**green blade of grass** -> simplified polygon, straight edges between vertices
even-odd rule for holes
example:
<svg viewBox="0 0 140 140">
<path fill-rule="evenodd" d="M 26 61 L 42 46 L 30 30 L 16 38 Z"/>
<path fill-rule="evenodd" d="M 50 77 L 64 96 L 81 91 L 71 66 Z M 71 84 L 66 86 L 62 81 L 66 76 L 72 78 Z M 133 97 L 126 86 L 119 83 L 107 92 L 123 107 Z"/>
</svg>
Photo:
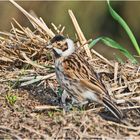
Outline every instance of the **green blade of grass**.
<svg viewBox="0 0 140 140">
<path fill-rule="evenodd" d="M 124 64 L 124 62 L 119 56 L 115 54 L 114 57 L 115 55 L 116 60 L 122 64 Z"/>
<path fill-rule="evenodd" d="M 140 54 L 140 48 L 137 42 L 135 37 L 129 27 L 126 23 L 122 18 L 122 17 L 119 16 L 115 11 L 115 9 L 114 11 L 110 4 L 110 2 L 111 1 L 107 0 L 107 2 L 109 9 L 110 13 L 115 20 L 118 21 L 119 24 L 121 25 L 128 35 L 130 39 L 136 50 L 139 56 Z"/>
<path fill-rule="evenodd" d="M 118 43 L 110 38 L 108 37 L 100 37 L 92 41 L 89 45 L 90 50 L 95 44 L 96 44 L 100 41 L 106 45 L 112 48 L 118 49 L 122 54 L 123 52 L 123 56 L 124 55 L 133 63 L 138 63 L 136 59 L 128 52 L 130 51 L 128 51 Z"/>
</svg>

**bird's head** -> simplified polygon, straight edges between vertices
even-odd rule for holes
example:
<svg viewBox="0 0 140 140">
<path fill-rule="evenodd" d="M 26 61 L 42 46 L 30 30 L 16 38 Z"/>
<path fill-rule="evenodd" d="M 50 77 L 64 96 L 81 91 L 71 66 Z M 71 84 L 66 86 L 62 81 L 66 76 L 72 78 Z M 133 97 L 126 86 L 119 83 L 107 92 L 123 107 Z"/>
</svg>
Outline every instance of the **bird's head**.
<svg viewBox="0 0 140 140">
<path fill-rule="evenodd" d="M 60 35 L 56 35 L 56 36 L 52 38 L 48 44 L 47 48 L 52 48 L 54 54 L 56 58 L 61 57 L 66 57 L 72 54 L 75 50 L 74 42 L 70 39 L 68 38 L 63 37 L 65 36 Z"/>
</svg>

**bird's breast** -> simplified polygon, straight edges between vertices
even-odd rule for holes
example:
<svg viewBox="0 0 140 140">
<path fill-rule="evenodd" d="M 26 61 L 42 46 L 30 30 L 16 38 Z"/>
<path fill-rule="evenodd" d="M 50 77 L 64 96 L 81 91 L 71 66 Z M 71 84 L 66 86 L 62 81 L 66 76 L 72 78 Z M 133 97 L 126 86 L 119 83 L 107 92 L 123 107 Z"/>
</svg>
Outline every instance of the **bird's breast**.
<svg viewBox="0 0 140 140">
<path fill-rule="evenodd" d="M 64 72 L 63 68 L 62 63 L 60 60 L 56 60 L 55 63 L 55 68 L 56 78 L 61 87 L 64 88 L 65 84 L 69 81 L 67 81 L 65 75 L 64 77 Z"/>
</svg>

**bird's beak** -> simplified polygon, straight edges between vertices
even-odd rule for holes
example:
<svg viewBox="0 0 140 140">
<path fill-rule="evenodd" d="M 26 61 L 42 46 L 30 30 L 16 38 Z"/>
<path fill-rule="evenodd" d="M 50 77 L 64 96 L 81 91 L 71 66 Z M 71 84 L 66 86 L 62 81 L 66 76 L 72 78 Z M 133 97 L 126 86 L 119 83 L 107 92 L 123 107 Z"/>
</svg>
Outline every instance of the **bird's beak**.
<svg viewBox="0 0 140 140">
<path fill-rule="evenodd" d="M 46 48 L 48 49 L 52 49 L 53 47 L 51 42 L 48 42 Z"/>
<path fill-rule="evenodd" d="M 54 47 L 55 48 L 52 48 L 54 54 L 56 58 L 57 58 L 61 57 L 62 53 L 63 52 L 59 49 Z"/>
</svg>

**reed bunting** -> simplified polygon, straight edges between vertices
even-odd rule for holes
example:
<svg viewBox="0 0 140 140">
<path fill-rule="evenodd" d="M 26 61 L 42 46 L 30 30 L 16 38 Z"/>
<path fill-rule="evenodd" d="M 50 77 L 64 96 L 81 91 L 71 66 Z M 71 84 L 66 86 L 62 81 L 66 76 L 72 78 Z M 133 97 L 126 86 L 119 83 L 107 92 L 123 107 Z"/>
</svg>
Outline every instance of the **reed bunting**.
<svg viewBox="0 0 140 140">
<path fill-rule="evenodd" d="M 57 35 L 53 38 L 52 38 L 48 46 L 46 47 L 51 48 L 52 48 L 54 54 L 55 60 L 55 69 L 57 80 L 60 85 L 63 89 L 64 90 L 63 97 L 65 97 L 68 95 L 73 98 L 79 103 L 96 102 L 103 105 L 120 121 L 123 117 L 123 113 L 122 113 L 111 99 L 106 88 L 105 87 L 99 76 L 94 70 L 92 66 L 87 62 L 81 54 L 76 51 L 74 43 L 71 39 L 65 37 L 60 35 Z M 65 98 L 62 98 L 62 102 L 65 103 Z"/>
</svg>

